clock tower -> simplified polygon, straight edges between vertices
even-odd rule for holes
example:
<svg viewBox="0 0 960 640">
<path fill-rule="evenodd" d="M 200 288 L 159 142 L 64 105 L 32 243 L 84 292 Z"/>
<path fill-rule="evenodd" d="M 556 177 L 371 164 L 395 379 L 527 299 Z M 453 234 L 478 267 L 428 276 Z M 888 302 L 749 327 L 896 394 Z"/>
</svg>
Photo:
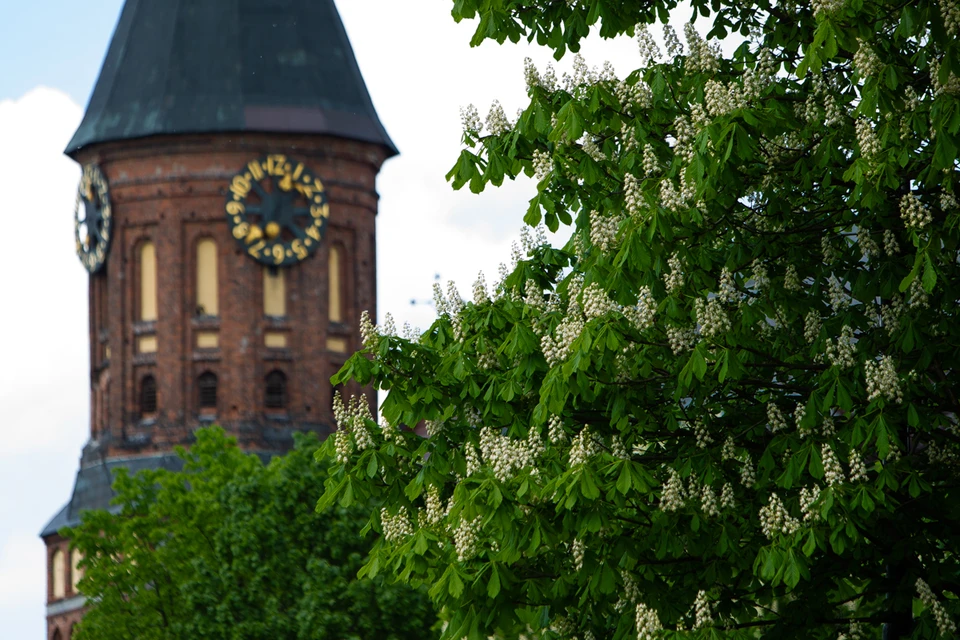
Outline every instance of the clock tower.
<svg viewBox="0 0 960 640">
<path fill-rule="evenodd" d="M 79 261 L 89 274 L 90 380 L 91 399 L 90 438 L 83 451 L 71 499 L 41 532 L 48 549 L 48 638 L 67 640 L 86 603 L 74 586 L 79 578 L 76 558 L 56 531 L 77 522 L 84 509 L 109 508 L 113 470 L 177 467 L 173 446 L 190 444 L 195 429 L 215 423 L 237 438 L 243 448 L 268 454 L 286 451 L 296 430 L 333 431 L 331 376 L 360 344 L 357 324 L 362 309 L 375 314 L 376 176 L 383 162 L 397 153 L 373 107 L 333 0 L 179 0 L 175 2 L 127 0 L 82 122 L 65 152 L 83 167 L 74 213 Z"/>
</svg>

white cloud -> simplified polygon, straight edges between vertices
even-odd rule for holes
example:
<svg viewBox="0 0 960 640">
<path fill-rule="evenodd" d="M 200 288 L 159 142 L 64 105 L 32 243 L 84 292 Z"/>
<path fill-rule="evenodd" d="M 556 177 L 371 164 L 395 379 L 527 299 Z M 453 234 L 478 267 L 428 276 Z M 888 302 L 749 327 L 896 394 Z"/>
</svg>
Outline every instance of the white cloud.
<svg viewBox="0 0 960 640">
<path fill-rule="evenodd" d="M 0 354 L 0 406 L 4 407 L 3 442 L 0 458 L 53 448 L 69 451 L 75 456 L 84 439 L 89 403 L 87 290 L 85 272 L 75 256 L 72 214 L 79 168 L 61 152 L 80 120 L 81 109 L 60 91 L 39 87 L 16 100 L 0 101 L 0 229 L 5 230 L 0 245 L 4 270 L 0 334 L 5 338 Z"/>
</svg>

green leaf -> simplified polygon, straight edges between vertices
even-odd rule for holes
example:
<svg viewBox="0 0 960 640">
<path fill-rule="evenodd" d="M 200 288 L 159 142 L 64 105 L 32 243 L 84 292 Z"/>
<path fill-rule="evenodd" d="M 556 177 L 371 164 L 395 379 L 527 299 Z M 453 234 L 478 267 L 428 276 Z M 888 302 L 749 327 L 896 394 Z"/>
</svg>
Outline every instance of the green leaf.
<svg viewBox="0 0 960 640">
<path fill-rule="evenodd" d="M 496 598 L 500 591 L 500 578 L 496 563 L 491 563 L 491 575 L 487 587 L 487 596 L 492 599 Z"/>
</svg>

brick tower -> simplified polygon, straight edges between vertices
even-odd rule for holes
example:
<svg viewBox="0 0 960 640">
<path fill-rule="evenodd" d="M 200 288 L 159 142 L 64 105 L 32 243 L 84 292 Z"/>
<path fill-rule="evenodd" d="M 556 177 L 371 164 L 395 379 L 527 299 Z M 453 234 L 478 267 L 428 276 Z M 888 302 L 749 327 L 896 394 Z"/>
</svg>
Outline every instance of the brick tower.
<svg viewBox="0 0 960 640">
<path fill-rule="evenodd" d="M 376 311 L 376 176 L 383 162 L 397 153 L 373 107 L 333 0 L 178 0 L 174 2 L 127 0 L 82 122 L 65 152 L 83 167 L 76 212 L 78 254 L 89 273 L 91 417 L 89 443 L 85 446 L 71 499 L 41 532 L 48 555 L 48 638 L 68 640 L 85 602 L 74 586 L 79 576 L 67 542 L 56 531 L 77 523 L 83 509 L 110 507 L 112 470 L 175 467 L 174 445 L 191 443 L 193 431 L 206 424 L 219 423 L 247 449 L 274 454 L 290 447 L 294 430 L 311 430 L 326 434 L 333 429 L 331 376 L 359 344 L 358 321 L 361 310 Z"/>
</svg>

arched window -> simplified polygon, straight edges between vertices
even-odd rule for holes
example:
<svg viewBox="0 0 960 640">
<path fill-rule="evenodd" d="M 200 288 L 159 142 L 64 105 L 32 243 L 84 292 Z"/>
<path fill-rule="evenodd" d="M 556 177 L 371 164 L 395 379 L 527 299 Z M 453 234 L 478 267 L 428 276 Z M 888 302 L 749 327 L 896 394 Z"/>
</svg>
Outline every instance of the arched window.
<svg viewBox="0 0 960 640">
<path fill-rule="evenodd" d="M 66 579 L 65 570 L 66 572 L 64 553 L 60 548 L 54 551 L 51 561 L 51 569 L 52 595 L 54 599 L 61 599 L 65 597 L 66 591 Z"/>
<path fill-rule="evenodd" d="M 197 245 L 197 267 L 196 314 L 200 316 L 219 316 L 218 299 L 218 279 L 217 246 L 214 240 L 208 238 L 200 241 Z"/>
<path fill-rule="evenodd" d="M 274 370 L 267 375 L 265 381 L 265 407 L 269 409 L 282 409 L 286 408 L 287 402 L 287 379 L 284 373 L 278 370 Z"/>
<path fill-rule="evenodd" d="M 82 559 L 82 555 L 79 549 L 74 548 L 71 552 L 71 585 L 74 593 L 78 593 L 77 585 L 83 576 L 83 571 L 79 565 Z M 71 637 L 72 635 L 72 629 L 71 631 Z"/>
<path fill-rule="evenodd" d="M 60 629 L 56 629 L 51 637 L 51 640 L 62 640 L 62 636 L 59 630 Z"/>
<path fill-rule="evenodd" d="M 140 410 L 141 416 L 146 416 L 157 413 L 157 387 L 155 378 L 151 375 L 147 375 L 141 380 L 140 397 Z"/>
<path fill-rule="evenodd" d="M 142 244 L 140 248 L 140 320 L 145 322 L 157 320 L 157 262 L 155 246 L 152 242 L 148 241 Z"/>
<path fill-rule="evenodd" d="M 264 315 L 274 317 L 285 317 L 287 313 L 286 306 L 286 298 L 285 275 L 285 271 L 272 267 L 263 267 L 263 297 Z"/>
<path fill-rule="evenodd" d="M 201 410 L 208 409 L 216 409 L 217 405 L 217 377 L 214 373 L 207 371 L 199 376 L 197 385 L 198 395 L 198 405 Z"/>
<path fill-rule="evenodd" d="M 331 246 L 329 250 L 328 264 L 329 284 L 329 322 L 344 322 L 343 313 L 341 263 L 340 252 L 337 247 Z"/>
</svg>

